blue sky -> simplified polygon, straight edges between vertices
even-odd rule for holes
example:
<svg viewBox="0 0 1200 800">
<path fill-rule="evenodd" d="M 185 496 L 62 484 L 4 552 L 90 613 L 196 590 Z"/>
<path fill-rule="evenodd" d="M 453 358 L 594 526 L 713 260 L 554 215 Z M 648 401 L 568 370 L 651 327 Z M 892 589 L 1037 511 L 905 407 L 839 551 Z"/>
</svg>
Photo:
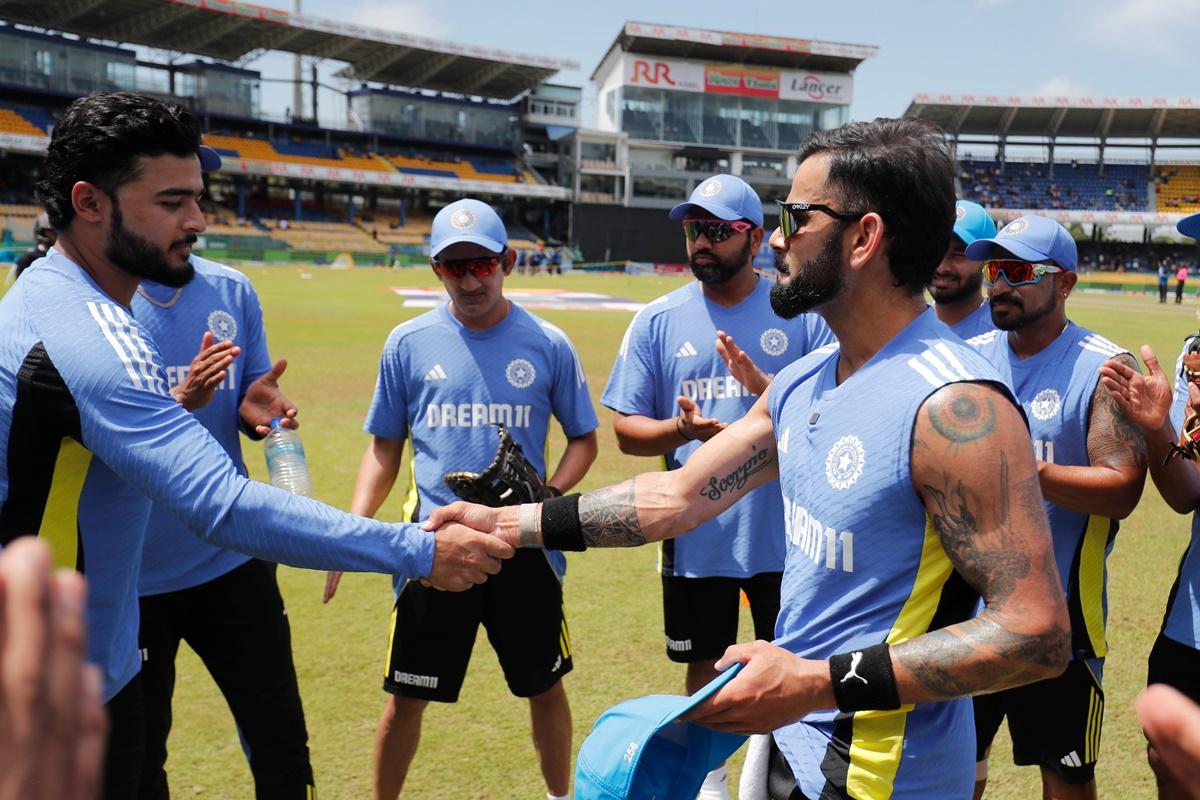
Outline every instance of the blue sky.
<svg viewBox="0 0 1200 800">
<path fill-rule="evenodd" d="M 470 0 L 303 0 L 303 13 L 462 42 L 567 58 L 581 63 L 580 71 L 560 74 L 557 80 L 582 86 L 626 20 L 686 25 L 713 29 L 878 45 L 880 51 L 857 70 L 852 118 L 900 115 L 917 92 L 1200 97 L 1200 15 L 1196 0 L 937 0 L 781 3 L 764 0 L 691 0 L 687 2 L 612 0 L 602 3 L 549 0 L 518 2 Z M 292 102 L 287 86 L 264 84 L 262 110 L 279 114 Z M 269 55 L 250 65 L 268 77 L 291 77 L 289 56 Z M 257 0 L 260 4 L 290 9 L 290 0 Z M 319 98 L 325 110 L 334 107 L 334 96 Z"/>
</svg>

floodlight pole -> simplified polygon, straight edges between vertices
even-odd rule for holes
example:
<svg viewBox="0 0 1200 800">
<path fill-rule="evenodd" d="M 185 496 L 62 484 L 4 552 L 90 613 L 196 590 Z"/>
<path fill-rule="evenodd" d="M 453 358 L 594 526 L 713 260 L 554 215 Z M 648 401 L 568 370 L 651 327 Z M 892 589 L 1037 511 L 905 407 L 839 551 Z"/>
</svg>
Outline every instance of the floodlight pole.
<svg viewBox="0 0 1200 800">
<path fill-rule="evenodd" d="M 293 120 L 303 116 L 303 78 L 302 57 L 300 53 L 295 53 L 293 59 L 293 92 L 292 115 Z M 301 16 L 301 0 L 292 0 L 292 15 Z"/>
</svg>

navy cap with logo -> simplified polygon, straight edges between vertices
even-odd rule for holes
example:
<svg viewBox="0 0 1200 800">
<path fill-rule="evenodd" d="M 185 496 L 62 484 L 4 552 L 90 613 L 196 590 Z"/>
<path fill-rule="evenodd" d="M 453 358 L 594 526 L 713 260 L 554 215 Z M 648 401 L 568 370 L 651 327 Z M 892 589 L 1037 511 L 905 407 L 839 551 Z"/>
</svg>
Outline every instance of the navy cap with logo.
<svg viewBox="0 0 1200 800">
<path fill-rule="evenodd" d="M 1200 239 L 1200 212 L 1183 218 L 1177 224 L 1177 230 L 1185 236 L 1195 239 Z"/>
<path fill-rule="evenodd" d="M 740 178 L 726 174 L 719 174 L 706 179 L 696 186 L 688 200 L 673 207 L 669 213 L 669 218 L 675 220 L 685 219 L 698 208 L 721 220 L 731 221 L 744 219 L 759 227 L 763 226 L 763 212 L 761 200 L 753 188 Z"/>
<path fill-rule="evenodd" d="M 1026 215 L 1014 220 L 1001 229 L 995 237 L 978 239 L 967 247 L 965 253 L 967 258 L 973 261 L 983 261 L 1010 258 L 1036 263 L 1048 260 L 1064 270 L 1074 271 L 1077 266 L 1077 249 L 1075 241 L 1064 227 L 1055 221 L 1039 215 Z"/>
<path fill-rule="evenodd" d="M 738 673 L 743 665 L 735 664 L 692 696 L 655 695 L 623 702 L 603 713 L 582 745 L 576 763 L 574 796 L 576 800 L 694 800 L 707 773 L 722 763 L 745 743 L 747 737 L 737 734 L 724 733 L 692 723 L 678 722 L 679 718 L 708 698 Z"/>
<path fill-rule="evenodd" d="M 217 171 L 221 167 L 222 161 L 221 157 L 217 151 L 211 147 L 206 145 L 200 145 L 197 154 L 199 158 L 202 171 L 207 172 Z"/>
</svg>

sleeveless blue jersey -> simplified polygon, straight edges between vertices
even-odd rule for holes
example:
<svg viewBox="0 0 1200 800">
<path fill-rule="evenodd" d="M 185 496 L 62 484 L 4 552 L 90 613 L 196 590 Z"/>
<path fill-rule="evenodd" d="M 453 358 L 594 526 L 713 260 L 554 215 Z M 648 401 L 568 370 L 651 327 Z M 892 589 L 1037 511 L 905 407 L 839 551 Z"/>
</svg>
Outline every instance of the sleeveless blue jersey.
<svg viewBox="0 0 1200 800">
<path fill-rule="evenodd" d="M 1098 368 L 1108 359 L 1125 351 L 1107 339 L 1069 322 L 1063 332 L 1045 349 L 1029 358 L 1019 359 L 1009 346 L 1007 332 L 996 330 L 967 341 L 1000 370 L 1016 394 L 1027 417 L 1037 460 L 1069 466 L 1088 466 L 1087 436 L 1093 399 L 1099 382 Z M 1117 520 L 1075 512 L 1044 502 L 1053 537 L 1055 556 L 1072 624 L 1072 658 L 1103 658 L 1107 652 L 1105 629 L 1107 612 L 1106 561 L 1118 529 Z"/>
<path fill-rule="evenodd" d="M 231 340 L 242 349 L 209 404 L 192 412 L 228 453 L 241 474 L 246 475 L 239 439 L 240 422 L 239 407 L 249 385 L 271 369 L 259 300 L 247 276 L 208 260 L 193 256 L 196 278 L 180 290 L 145 280 L 131 302 L 132 314 L 151 334 L 163 359 L 169 388 L 174 388 L 185 379 L 204 332 L 211 331 L 216 342 Z M 248 560 L 248 555 L 211 546 L 196 536 L 166 508 L 156 503 L 150 511 L 138 590 L 142 596 L 165 593 L 197 586 L 225 574 Z"/>
<path fill-rule="evenodd" d="M 1200 649 L 1200 511 L 1193 512 L 1190 543 L 1181 561 L 1176 581 L 1171 591 L 1163 622 L 1162 633 L 1173 640 L 1189 647 Z M 1174 430 L 1178 431 L 1182 428 L 1188 394 L 1186 378 L 1182 376 L 1182 360 L 1189 347 L 1186 340 L 1175 367 L 1176 381 L 1171 418 Z"/>
<path fill-rule="evenodd" d="M 988 301 L 984 300 L 980 307 L 954 325 L 950 326 L 952 331 L 962 339 L 966 340 L 996 329 L 991 314 L 991 310 Z"/>
<path fill-rule="evenodd" d="M 778 453 L 788 546 L 775 644 L 801 656 L 818 659 L 884 642 L 896 644 L 971 617 L 978 596 L 955 572 L 911 479 L 911 438 L 918 411 L 931 394 L 955 382 L 1001 382 L 996 370 L 957 337 L 928 308 L 839 386 L 837 380 L 838 353 L 816 352 L 780 372 L 768 391 Z M 974 777 L 974 739 L 971 701 L 965 698 L 881 712 L 817 712 L 775 732 L 775 737 L 807 797 L 902 798 L 970 798 Z"/>
<path fill-rule="evenodd" d="M 774 315 L 769 298 L 772 281 L 762 278 L 752 294 L 735 306 L 727 309 L 706 299 L 699 282 L 692 282 L 652 302 L 635 316 L 627 331 L 600 403 L 624 414 L 668 420 L 678 414 L 677 396 L 684 395 L 698 404 L 700 415 L 729 423 L 743 417 L 757 399 L 730 374 L 714 346 L 717 329 L 729 333 L 766 374 L 774 374 L 803 355 L 835 340 L 821 317 L 806 313 L 787 321 Z M 783 567 L 784 539 L 763 532 L 777 530 L 783 513 L 776 482 L 755 489 L 752 495 L 679 539 L 662 543 L 660 568 L 664 574 L 692 577 L 746 577 L 763 572 L 779 572 Z M 703 442 L 688 442 L 665 456 L 665 469 L 677 469 Z"/>
<path fill-rule="evenodd" d="M 454 317 L 446 304 L 395 327 L 384 346 L 376 389 L 364 426 L 369 434 L 392 440 L 411 439 L 413 450 L 408 494 L 403 508 L 404 520 L 419 521 L 436 509 L 459 499 L 441 478 L 448 472 L 468 470 L 481 473 L 494 457 L 498 441 L 495 423 L 503 424 L 521 446 L 528 461 L 544 477 L 550 416 L 557 418 L 567 437 L 582 436 L 599 426 L 581 361 L 564 332 L 513 303 L 503 321 L 484 331 L 471 331 Z M 560 551 L 545 551 L 561 576 L 566 561 Z"/>
<path fill-rule="evenodd" d="M 208 542 L 298 567 L 428 575 L 433 561 L 434 538 L 413 526 L 390 525 L 345 514 L 325 505 L 246 479 L 204 427 L 169 396 L 167 372 L 151 336 L 124 307 L 102 291 L 79 266 L 55 248 L 0 299 L 0 545 L 22 535 L 40 535 L 49 542 L 56 565 L 76 567 L 87 575 L 87 648 L 89 661 L 100 665 L 104 680 L 103 700 L 111 699 L 138 671 L 138 573 L 151 500 L 162 505 Z"/>
</svg>

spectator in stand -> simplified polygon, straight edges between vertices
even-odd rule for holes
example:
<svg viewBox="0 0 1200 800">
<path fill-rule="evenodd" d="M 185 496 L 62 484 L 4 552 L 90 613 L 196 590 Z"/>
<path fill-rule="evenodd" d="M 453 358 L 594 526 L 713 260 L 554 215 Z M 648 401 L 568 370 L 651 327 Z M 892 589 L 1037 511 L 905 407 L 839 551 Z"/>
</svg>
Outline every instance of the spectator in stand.
<svg viewBox="0 0 1200 800">
<path fill-rule="evenodd" d="M 1176 274 L 1177 285 L 1176 283 L 1175 304 L 1181 304 L 1185 284 L 1189 271 L 1187 262 L 1182 261 Z"/>
</svg>

